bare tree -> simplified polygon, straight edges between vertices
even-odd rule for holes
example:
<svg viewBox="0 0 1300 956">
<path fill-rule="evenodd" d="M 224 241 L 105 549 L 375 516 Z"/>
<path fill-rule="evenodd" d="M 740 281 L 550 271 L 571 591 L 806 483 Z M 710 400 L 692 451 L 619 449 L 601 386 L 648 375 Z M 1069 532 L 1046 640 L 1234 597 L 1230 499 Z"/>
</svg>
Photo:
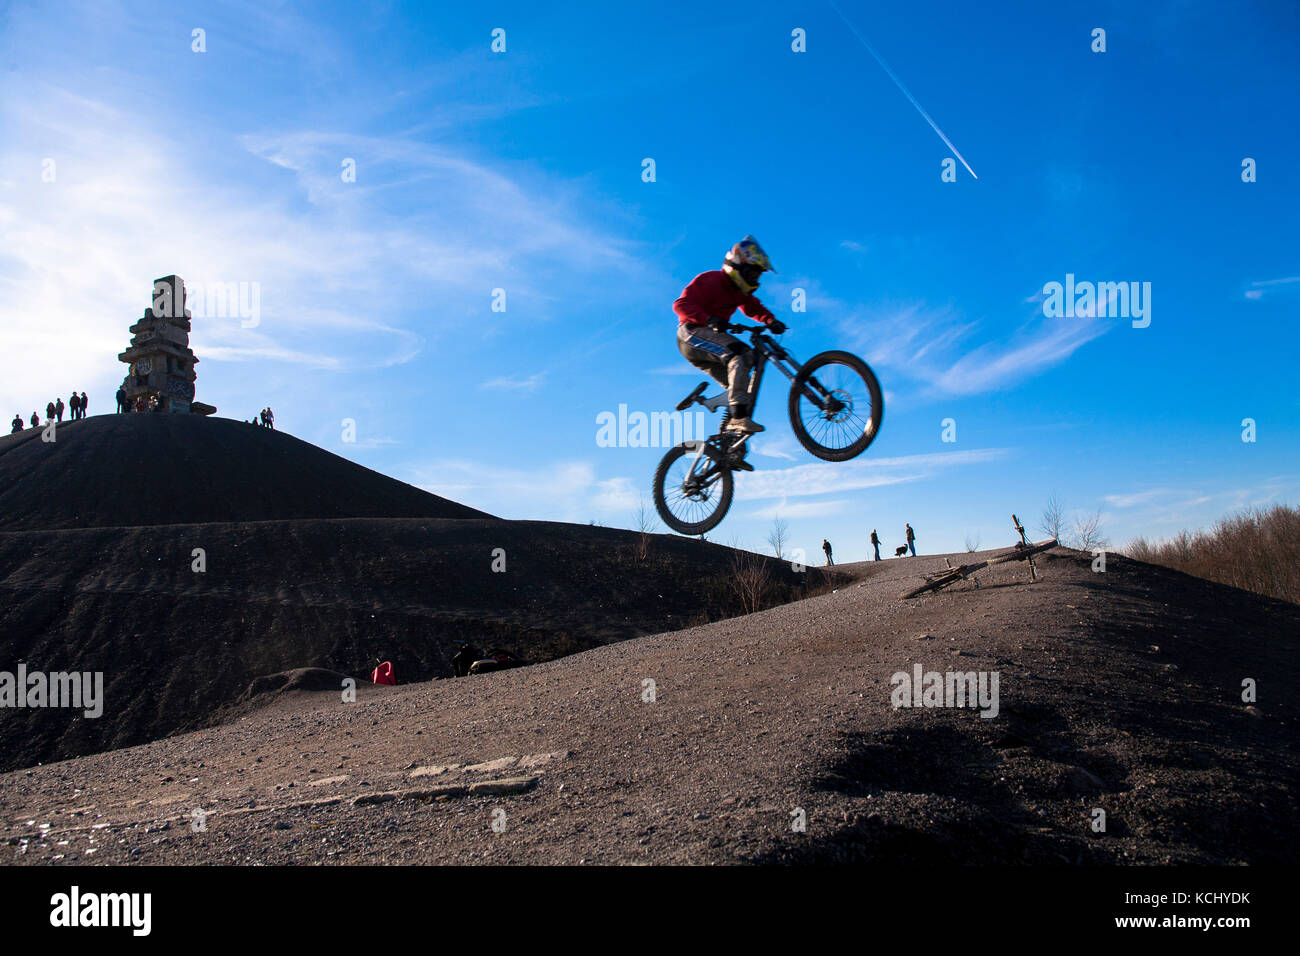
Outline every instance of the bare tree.
<svg viewBox="0 0 1300 956">
<path fill-rule="evenodd" d="M 1108 539 L 1101 533 L 1101 512 L 1099 510 L 1088 516 L 1077 518 L 1074 523 L 1074 534 L 1075 542 L 1080 550 L 1089 552 L 1107 547 L 1109 543 Z"/>
<path fill-rule="evenodd" d="M 1048 537 L 1060 541 L 1065 527 L 1065 506 L 1054 494 L 1048 501 L 1041 515 L 1039 528 Z"/>
<path fill-rule="evenodd" d="M 643 561 L 648 557 L 650 547 L 651 537 L 657 526 L 655 515 L 654 511 L 648 505 L 644 498 L 642 498 L 635 514 L 636 528 L 639 533 L 638 550 L 638 558 Z"/>
<path fill-rule="evenodd" d="M 655 513 L 649 506 L 645 499 L 641 498 L 635 514 L 636 531 L 644 534 L 653 533 L 657 525 Z"/>
<path fill-rule="evenodd" d="M 785 544 L 788 540 L 789 531 L 788 524 L 777 515 L 773 520 L 773 524 L 767 540 L 771 546 L 775 556 L 779 560 L 784 559 Z"/>
<path fill-rule="evenodd" d="M 978 551 L 982 540 L 980 535 L 977 533 L 973 535 L 968 534 L 965 538 L 965 544 L 967 552 L 974 552 Z"/>
</svg>

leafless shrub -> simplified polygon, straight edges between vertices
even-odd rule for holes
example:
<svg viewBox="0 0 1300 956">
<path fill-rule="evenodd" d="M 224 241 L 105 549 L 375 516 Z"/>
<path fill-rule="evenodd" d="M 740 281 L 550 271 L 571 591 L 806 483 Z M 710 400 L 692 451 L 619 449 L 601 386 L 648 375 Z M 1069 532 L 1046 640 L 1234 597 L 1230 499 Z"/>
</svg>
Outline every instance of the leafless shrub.
<svg viewBox="0 0 1300 956">
<path fill-rule="evenodd" d="M 965 538 L 965 545 L 967 552 L 978 552 L 982 539 L 980 535 L 977 533 L 973 535 L 968 534 Z"/>
<path fill-rule="evenodd" d="M 733 550 L 731 562 L 731 583 L 744 613 L 752 613 L 764 607 L 772 586 L 771 574 L 766 560 L 759 556 L 743 550 Z"/>
<path fill-rule="evenodd" d="M 1101 533 L 1101 512 L 1099 510 L 1088 516 L 1077 518 L 1074 523 L 1073 538 L 1073 545 L 1080 550 L 1089 552 L 1104 548 L 1109 544 L 1108 539 Z"/>
<path fill-rule="evenodd" d="M 1249 509 L 1221 518 L 1210 531 L 1182 532 L 1165 542 L 1151 542 L 1140 537 L 1123 549 L 1126 556 L 1280 599 L 1300 604 L 1300 507 L 1277 505 L 1267 510 Z"/>
<path fill-rule="evenodd" d="M 777 515 L 773 520 L 773 524 L 767 539 L 772 548 L 775 557 L 779 560 L 784 559 L 785 544 L 788 540 L 789 532 L 788 524 Z"/>
<path fill-rule="evenodd" d="M 1120 551 L 1127 556 L 1143 562 L 1156 564 L 1161 563 L 1157 558 L 1157 546 L 1140 536 Z"/>
</svg>

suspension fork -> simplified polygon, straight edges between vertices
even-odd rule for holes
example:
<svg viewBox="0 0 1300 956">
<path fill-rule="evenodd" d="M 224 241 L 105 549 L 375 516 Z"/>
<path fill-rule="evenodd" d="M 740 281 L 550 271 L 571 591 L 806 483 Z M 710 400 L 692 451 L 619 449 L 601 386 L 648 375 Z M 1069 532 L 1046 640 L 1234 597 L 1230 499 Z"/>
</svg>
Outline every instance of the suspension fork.
<svg viewBox="0 0 1300 956">
<path fill-rule="evenodd" d="M 707 441 L 702 440 L 698 440 L 692 443 L 695 445 L 696 455 L 691 464 L 687 474 L 688 479 L 695 476 L 695 470 L 700 460 L 704 455 L 705 449 L 707 445 Z"/>
</svg>

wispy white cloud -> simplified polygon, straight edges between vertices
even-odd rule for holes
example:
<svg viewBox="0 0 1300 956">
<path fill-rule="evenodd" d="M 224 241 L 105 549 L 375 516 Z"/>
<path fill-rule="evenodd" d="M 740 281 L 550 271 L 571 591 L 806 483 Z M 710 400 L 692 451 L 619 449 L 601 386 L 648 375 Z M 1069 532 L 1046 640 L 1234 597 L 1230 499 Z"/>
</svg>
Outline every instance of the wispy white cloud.
<svg viewBox="0 0 1300 956">
<path fill-rule="evenodd" d="M 1210 526 L 1221 518 L 1244 509 L 1268 507 L 1278 503 L 1295 502 L 1300 491 L 1300 475 L 1280 475 L 1269 477 L 1256 484 L 1224 487 L 1205 483 L 1196 488 L 1160 488 L 1131 493 L 1104 496 L 1102 500 L 1126 512 L 1123 516 L 1124 524 L 1115 530 L 1121 534 L 1134 528 L 1142 528 L 1148 536 L 1166 536 L 1184 530 L 1192 531 Z"/>
<path fill-rule="evenodd" d="M 1171 493 L 1168 489 L 1158 488 L 1149 490 L 1124 494 L 1114 494 L 1103 496 L 1102 500 L 1114 507 L 1121 508 L 1130 508 Z"/>
<path fill-rule="evenodd" d="M 464 459 L 447 458 L 416 464 L 398 471 L 400 478 L 431 492 L 502 517 L 521 519 L 567 520 L 583 523 L 591 520 L 631 528 L 635 509 L 647 498 L 644 476 L 601 477 L 594 463 L 581 460 L 551 462 L 528 468 L 500 466 Z M 946 470 L 995 461 L 1006 455 L 1006 449 L 992 448 L 905 456 L 844 463 L 813 463 L 780 470 L 758 470 L 736 485 L 736 501 L 778 500 L 779 504 L 760 509 L 760 517 L 778 513 L 791 519 L 836 513 L 839 507 L 834 501 L 808 501 L 818 496 L 922 480 Z"/>
<path fill-rule="evenodd" d="M 1104 322 L 1094 319 L 1045 319 L 1042 324 L 1029 333 L 1017 336 L 1009 343 L 988 344 L 967 352 L 945 368 L 935 370 L 929 379 L 940 391 L 955 394 L 972 394 L 1009 386 L 1066 360 L 1081 346 L 1105 333 L 1108 329 Z"/>
<path fill-rule="evenodd" d="M 602 523 L 630 526 L 639 503 L 648 496 L 641 489 L 645 482 L 619 476 L 606 478 L 599 476 L 593 463 L 585 461 L 561 461 L 525 468 L 505 467 L 461 459 L 443 459 L 412 466 L 399 475 L 403 480 L 436 494 L 504 518 L 569 521 L 580 523 L 597 520 Z"/>
<path fill-rule="evenodd" d="M 800 276 L 790 281 L 807 289 L 810 310 L 840 317 L 835 329 L 850 350 L 860 353 L 871 365 L 905 374 L 924 383 L 933 395 L 966 395 L 1010 387 L 1064 361 L 1086 343 L 1104 334 L 1112 326 L 1096 318 L 1046 319 L 1038 308 L 1027 314 L 1022 311 L 1001 338 L 977 342 L 982 332 L 987 339 L 987 324 L 967 318 L 954 308 L 932 306 L 920 301 L 871 305 L 848 303 L 826 293 L 815 279 Z"/>
<path fill-rule="evenodd" d="M 791 520 L 830 516 L 844 513 L 850 509 L 859 506 L 859 503 L 844 499 L 816 501 L 803 501 L 790 504 L 784 499 L 778 503 L 752 511 L 749 516 L 762 520 L 770 520 L 778 517 Z"/>
<path fill-rule="evenodd" d="M 955 451 L 835 463 L 812 463 L 785 469 L 759 471 L 745 476 L 745 480 L 737 485 L 736 500 L 758 500 L 772 498 L 798 498 L 899 484 L 925 479 L 945 469 L 996 461 L 1006 455 L 1006 449 L 991 448 L 966 451 Z"/>
<path fill-rule="evenodd" d="M 505 376 L 494 378 L 482 384 L 481 388 L 511 391 L 518 391 L 533 392 L 545 381 L 546 373 L 540 372 L 526 378 L 512 377 Z"/>
<path fill-rule="evenodd" d="M 1300 283 L 1300 276 L 1288 276 L 1274 279 L 1254 281 L 1250 283 L 1251 288 L 1245 291 L 1245 298 L 1249 300 L 1258 300 L 1264 297 L 1265 291 L 1274 288 Z"/>
<path fill-rule="evenodd" d="M 205 346 L 201 357 L 206 360 L 227 361 L 238 361 L 252 359 L 291 363 L 320 368 L 335 369 L 341 367 L 341 360 L 335 356 L 315 354 L 276 347 L 254 347 L 242 348 L 211 346 Z"/>
<path fill-rule="evenodd" d="M 15 359 L 0 386 L 0 407 L 22 407 L 54 388 L 114 389 L 124 372 L 112 360 L 127 344 L 127 327 L 148 306 L 153 278 L 176 272 L 192 286 L 234 282 L 257 283 L 261 290 L 260 322 L 252 326 L 239 314 L 196 316 L 190 342 L 202 360 L 198 395 L 213 402 L 212 373 L 217 363 L 291 363 L 323 370 L 378 369 L 411 362 L 431 339 L 463 328 L 465 314 L 488 314 L 492 288 L 508 284 L 510 311 L 539 319 L 554 307 L 534 278 L 614 272 L 636 276 L 638 259 L 593 214 L 575 186 L 516 167 L 509 175 L 448 149 L 391 137 L 363 137 L 320 131 L 251 134 L 206 127 L 203 152 L 177 140 L 174 113 L 137 111 L 127 83 L 103 82 L 94 99 L 17 72 L 0 89 L 0 125 L 8 132 L 0 148 L 0 215 L 0 350 Z M 344 156 L 358 159 L 358 182 L 344 184 L 338 174 Z M 398 181 L 418 183 L 395 202 L 385 190 Z M 43 159 L 53 159 L 54 181 L 42 182 Z M 50 357 L 58 354 L 59 381 L 50 380 Z M 208 151 L 224 154 L 222 168 L 213 170 Z"/>
<path fill-rule="evenodd" d="M 788 460 L 796 460 L 796 447 L 793 440 L 784 436 L 771 436 L 769 432 L 760 439 L 750 441 L 750 447 L 755 454 L 767 457 Z"/>
</svg>

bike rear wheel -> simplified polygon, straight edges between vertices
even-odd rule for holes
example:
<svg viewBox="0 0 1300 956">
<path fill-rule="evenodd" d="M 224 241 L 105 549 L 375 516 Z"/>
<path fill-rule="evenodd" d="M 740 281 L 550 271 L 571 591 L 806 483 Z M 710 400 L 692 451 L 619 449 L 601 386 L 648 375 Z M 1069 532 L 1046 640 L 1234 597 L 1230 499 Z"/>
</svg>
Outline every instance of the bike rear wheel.
<svg viewBox="0 0 1300 956">
<path fill-rule="evenodd" d="M 658 466 L 654 478 L 654 500 L 659 515 L 672 530 L 685 535 L 700 535 L 717 526 L 725 516 L 733 498 L 734 484 L 731 470 L 721 466 L 707 455 L 700 456 L 696 463 L 697 448 L 679 445 L 668 451 Z"/>
<path fill-rule="evenodd" d="M 870 445 L 879 432 L 883 414 L 883 397 L 877 377 L 862 359 L 848 352 L 833 350 L 818 354 L 803 365 L 792 384 L 789 399 L 789 417 L 796 437 L 809 452 L 825 461 L 845 461 L 856 457 Z"/>
</svg>

